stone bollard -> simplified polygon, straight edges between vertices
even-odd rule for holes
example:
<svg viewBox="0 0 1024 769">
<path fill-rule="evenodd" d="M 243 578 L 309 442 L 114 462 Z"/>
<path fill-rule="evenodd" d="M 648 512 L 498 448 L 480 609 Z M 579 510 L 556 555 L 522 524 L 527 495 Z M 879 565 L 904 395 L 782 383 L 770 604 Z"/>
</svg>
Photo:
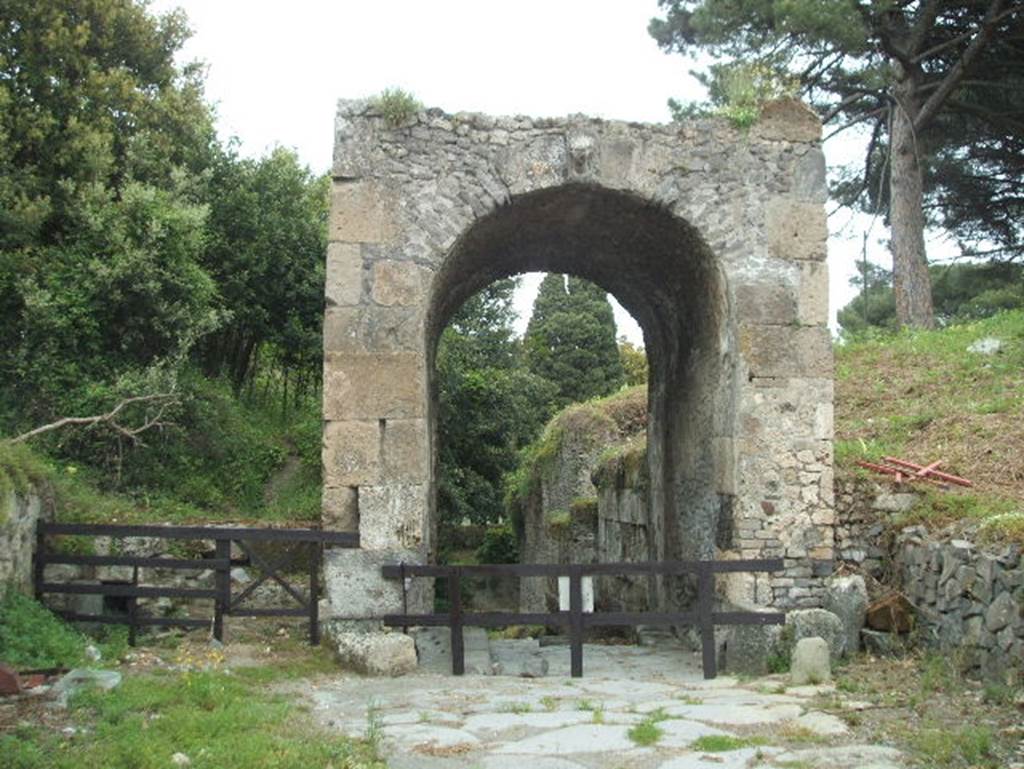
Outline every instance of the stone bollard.
<svg viewBox="0 0 1024 769">
<path fill-rule="evenodd" d="M 792 685 L 818 684 L 828 682 L 831 678 L 829 644 L 823 639 L 819 637 L 801 638 L 797 643 L 792 655 L 790 674 Z"/>
</svg>

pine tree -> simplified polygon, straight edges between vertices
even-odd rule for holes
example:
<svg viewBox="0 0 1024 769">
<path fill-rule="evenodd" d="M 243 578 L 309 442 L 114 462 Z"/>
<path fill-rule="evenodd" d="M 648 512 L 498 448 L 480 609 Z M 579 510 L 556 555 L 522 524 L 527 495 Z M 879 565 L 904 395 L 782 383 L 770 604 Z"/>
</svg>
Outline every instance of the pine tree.
<svg viewBox="0 0 1024 769">
<path fill-rule="evenodd" d="M 559 390 L 556 402 L 559 407 L 612 393 L 621 387 L 625 378 L 616 342 L 614 315 L 606 293 L 599 287 L 583 279 L 550 273 L 541 284 L 524 340 L 527 363 L 529 371 L 554 383 Z"/>
</svg>

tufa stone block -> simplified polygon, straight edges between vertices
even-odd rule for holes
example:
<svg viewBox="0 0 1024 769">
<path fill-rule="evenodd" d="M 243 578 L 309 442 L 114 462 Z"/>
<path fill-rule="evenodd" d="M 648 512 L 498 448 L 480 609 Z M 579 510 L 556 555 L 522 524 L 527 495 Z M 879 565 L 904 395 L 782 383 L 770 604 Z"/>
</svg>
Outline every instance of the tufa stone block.
<svg viewBox="0 0 1024 769">
<path fill-rule="evenodd" d="M 797 304 L 798 308 L 797 315 L 798 322 L 803 325 L 824 325 L 828 322 L 829 300 L 828 270 L 825 262 L 810 261 L 800 263 L 801 278 Z"/>
<path fill-rule="evenodd" d="M 819 637 L 807 637 L 799 640 L 793 650 L 790 673 L 791 683 L 796 686 L 825 683 L 831 680 L 831 674 L 829 644 L 823 639 Z"/>
<path fill-rule="evenodd" d="M 386 420 L 381 422 L 382 436 L 382 457 L 384 477 L 391 481 L 403 483 L 427 483 L 429 479 L 428 425 L 426 419 Z"/>
<path fill-rule="evenodd" d="M 329 224 L 329 240 L 350 243 L 383 243 L 391 239 L 396 231 L 393 216 L 395 204 L 382 185 L 373 181 L 358 181 L 337 180 L 332 184 Z"/>
<path fill-rule="evenodd" d="M 370 633 L 354 632 L 333 632 L 330 636 L 338 660 L 341 665 L 363 675 L 396 677 L 415 671 L 417 664 L 417 658 L 414 638 L 398 632 L 374 632 Z"/>
<path fill-rule="evenodd" d="M 821 122 L 819 116 L 808 106 L 799 100 L 792 98 L 784 98 L 763 104 L 758 121 L 751 127 L 750 132 L 752 137 L 768 140 L 799 142 L 819 142 L 821 138 Z"/>
<path fill-rule="evenodd" d="M 336 487 L 324 486 L 322 494 L 322 526 L 324 530 L 348 532 L 358 532 L 359 526 L 358 501 L 358 489 L 354 487 Z"/>
<path fill-rule="evenodd" d="M 360 244 L 333 242 L 328 244 L 326 263 L 325 294 L 328 306 L 345 306 L 358 304 L 362 296 L 362 258 Z"/>
<path fill-rule="evenodd" d="M 424 545 L 428 513 L 427 485 L 389 484 L 374 486 L 364 486 L 360 488 L 359 508 L 360 522 L 360 545 L 367 550 L 416 549 Z"/>
<path fill-rule="evenodd" d="M 329 599 L 324 621 L 332 626 L 350 629 L 355 626 L 340 620 L 378 620 L 387 614 L 402 614 L 406 607 L 409 613 L 425 613 L 432 605 L 433 585 L 430 579 L 409 579 L 406 600 L 403 608 L 402 586 L 399 580 L 385 579 L 381 570 L 384 565 L 424 563 L 423 555 L 417 550 L 373 550 L 337 548 L 325 551 L 323 567 L 325 593 Z"/>
<path fill-rule="evenodd" d="M 822 204 L 805 202 L 788 198 L 775 198 L 768 201 L 765 208 L 765 232 L 767 237 L 769 252 L 773 257 L 786 260 L 807 260 L 824 261 L 827 255 L 827 241 L 828 233 L 825 209 Z"/>
<path fill-rule="evenodd" d="M 366 421 L 330 421 L 325 424 L 323 456 L 324 482 L 326 486 L 357 486 L 379 482 L 381 472 L 380 428 L 378 420 Z"/>
<path fill-rule="evenodd" d="M 833 371 L 833 352 L 831 339 L 827 327 L 746 325 L 740 327 L 739 342 L 740 351 L 747 364 L 751 377 L 783 378 L 788 377 L 819 378 L 831 378 Z"/>
<path fill-rule="evenodd" d="M 371 294 L 373 301 L 380 305 L 389 306 L 413 306 L 422 301 L 427 292 L 431 271 L 413 262 L 388 260 L 373 263 L 372 272 L 372 289 Z"/>
<path fill-rule="evenodd" d="M 791 287 L 773 282 L 772 284 L 747 284 L 739 285 L 736 290 L 736 315 L 739 322 L 747 322 L 759 324 L 784 325 L 793 324 L 797 319 L 797 302 Z"/>
<path fill-rule="evenodd" d="M 424 357 L 418 353 L 327 353 L 324 358 L 324 419 L 329 420 L 344 420 L 376 418 L 419 418 L 425 416 L 426 387 Z"/>
</svg>

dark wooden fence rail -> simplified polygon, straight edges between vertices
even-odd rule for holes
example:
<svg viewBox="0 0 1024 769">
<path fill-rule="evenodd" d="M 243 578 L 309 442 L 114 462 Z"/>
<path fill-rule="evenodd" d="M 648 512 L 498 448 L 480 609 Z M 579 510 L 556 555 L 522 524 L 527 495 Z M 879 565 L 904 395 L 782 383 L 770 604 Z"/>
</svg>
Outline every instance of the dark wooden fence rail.
<svg viewBox="0 0 1024 769">
<path fill-rule="evenodd" d="M 464 675 L 463 627 L 496 627 L 521 624 L 539 624 L 565 627 L 569 630 L 572 677 L 581 677 L 583 670 L 583 632 L 585 628 L 604 626 L 673 625 L 693 625 L 699 627 L 702 641 L 702 664 L 705 678 L 714 678 L 717 674 L 714 634 L 715 625 L 755 625 L 784 624 L 784 613 L 726 612 L 714 610 L 715 574 L 736 572 L 772 572 L 784 569 L 782 559 L 753 560 L 634 562 L 571 565 L 559 564 L 513 564 L 456 566 L 397 564 L 382 567 L 383 577 L 402 580 L 404 596 L 406 578 L 429 577 L 447 579 L 450 609 L 446 613 L 386 615 L 383 622 L 390 627 L 429 626 L 449 626 L 451 633 L 452 669 L 455 675 Z M 665 575 L 694 574 L 698 577 L 696 610 L 681 612 L 582 612 L 582 577 L 587 576 L 624 574 L 643 575 Z M 467 613 L 463 611 L 461 596 L 461 578 L 481 576 L 502 577 L 569 577 L 569 611 L 542 613 L 492 612 Z"/>
<path fill-rule="evenodd" d="M 319 571 L 324 545 L 354 548 L 359 546 L 358 534 L 305 529 L 244 528 L 192 526 L 64 524 L 40 522 L 37 529 L 34 580 L 37 599 L 46 594 L 95 594 L 127 598 L 128 614 L 87 614 L 65 611 L 59 613 L 70 621 L 129 625 L 129 643 L 134 646 L 138 627 L 149 626 L 212 627 L 214 638 L 223 641 L 224 616 L 285 616 L 308 617 L 310 643 L 317 646 L 320 640 L 318 607 L 320 594 Z M 48 548 L 48 537 L 71 536 L 126 538 L 141 537 L 174 540 L 212 540 L 215 550 L 213 558 L 180 558 L 119 555 L 82 555 L 53 552 Z M 291 555 L 271 563 L 250 547 L 252 542 L 305 543 L 310 547 L 307 590 L 304 594 L 278 574 Z M 90 566 L 132 566 L 132 581 L 128 584 L 46 582 L 45 567 L 51 564 Z M 154 597 L 209 599 L 213 601 L 213 615 L 209 618 L 158 617 L 142 614 L 137 604 L 139 598 Z M 140 585 L 139 568 L 154 568 L 174 570 L 213 570 L 215 587 L 209 589 Z M 268 579 L 275 580 L 294 600 L 297 606 L 277 608 L 249 608 L 241 605 Z M 236 595 L 232 596 L 230 570 L 235 565 L 254 565 L 262 574 Z M 247 557 L 233 559 L 230 552 L 234 541 Z"/>
</svg>

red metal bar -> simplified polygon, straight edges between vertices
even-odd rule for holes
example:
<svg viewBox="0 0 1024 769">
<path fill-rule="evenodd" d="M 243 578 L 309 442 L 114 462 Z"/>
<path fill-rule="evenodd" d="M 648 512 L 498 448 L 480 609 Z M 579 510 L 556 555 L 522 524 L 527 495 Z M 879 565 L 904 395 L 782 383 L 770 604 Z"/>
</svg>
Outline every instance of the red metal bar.
<svg viewBox="0 0 1024 769">
<path fill-rule="evenodd" d="M 928 471 L 928 475 L 948 482 L 967 487 L 972 487 L 973 483 L 967 479 L 954 475 L 932 469 Z M 928 469 L 908 461 L 893 457 L 883 457 L 883 461 L 898 465 L 918 471 Z"/>
</svg>

